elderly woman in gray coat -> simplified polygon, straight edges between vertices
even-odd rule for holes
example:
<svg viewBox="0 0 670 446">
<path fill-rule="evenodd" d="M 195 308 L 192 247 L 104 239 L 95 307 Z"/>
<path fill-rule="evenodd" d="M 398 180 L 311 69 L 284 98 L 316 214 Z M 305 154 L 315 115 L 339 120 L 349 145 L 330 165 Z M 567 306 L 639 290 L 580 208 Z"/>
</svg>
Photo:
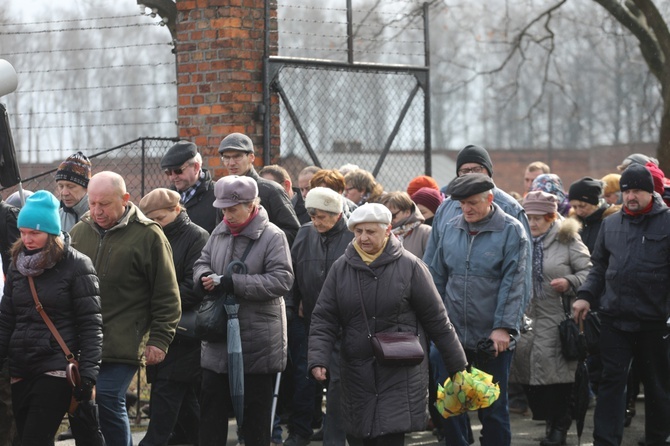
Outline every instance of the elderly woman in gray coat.
<svg viewBox="0 0 670 446">
<path fill-rule="evenodd" d="M 244 368 L 244 420 L 242 431 L 247 446 L 267 446 L 270 442 L 271 412 L 274 374 L 285 369 L 287 358 L 286 310 L 283 296 L 290 290 L 294 279 L 289 248 L 284 232 L 269 221 L 267 212 L 259 204 L 257 184 L 252 178 L 232 175 L 219 179 L 215 185 L 215 200 L 213 205 L 223 211 L 223 221 L 215 228 L 194 267 L 194 281 L 211 294 L 235 294 L 239 304 L 239 317 Z M 228 432 L 228 416 L 233 409 L 228 381 L 228 363 L 227 341 L 218 342 L 202 342 L 201 364 L 202 376 L 200 445 L 221 445 L 226 443 Z M 231 260 L 241 259 L 250 243 L 254 243 L 243 261 L 247 268 L 247 274 L 224 275 Z M 217 284 L 212 275 L 223 275 Z"/>
<path fill-rule="evenodd" d="M 542 191 L 528 192 L 523 204 L 528 217 L 533 238 L 533 295 L 525 314 L 532 320 L 532 329 L 520 336 L 514 359 L 516 381 L 524 385 L 534 420 L 545 420 L 547 424 L 547 437 L 540 441 L 541 446 L 557 446 L 565 444 L 566 433 L 571 423 L 569 401 L 576 368 L 576 362 L 565 359 L 561 353 L 558 325 L 566 317 L 561 298 L 570 299 L 585 279 L 591 266 L 589 251 L 578 234 L 579 225 L 574 219 L 557 219 L 557 203 L 552 195 Z"/>
<path fill-rule="evenodd" d="M 403 446 L 405 433 L 424 429 L 427 421 L 428 382 L 427 353 L 420 364 L 412 366 L 391 366 L 379 364 L 374 357 L 368 333 L 405 331 L 418 333 L 425 353 L 428 352 L 428 336 L 439 350 L 451 375 L 466 368 L 465 355 L 427 268 L 423 262 L 403 249 L 397 238 L 391 236 L 391 213 L 384 205 L 368 203 L 355 210 L 348 221 L 348 228 L 354 232 L 354 239 L 331 268 L 313 311 L 309 335 L 308 368 L 317 380 L 322 381 L 326 379 L 333 346 L 341 329 L 341 365 L 342 407 L 344 429 L 352 436 L 363 439 L 363 445 Z M 365 306 L 366 322 L 361 306 Z"/>
</svg>

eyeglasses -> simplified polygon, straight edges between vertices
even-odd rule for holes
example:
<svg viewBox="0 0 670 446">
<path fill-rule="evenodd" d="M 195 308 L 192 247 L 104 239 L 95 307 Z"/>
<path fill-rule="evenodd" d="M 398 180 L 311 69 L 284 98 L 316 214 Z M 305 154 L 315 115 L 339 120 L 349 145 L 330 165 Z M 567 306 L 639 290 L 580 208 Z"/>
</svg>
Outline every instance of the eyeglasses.
<svg viewBox="0 0 670 446">
<path fill-rule="evenodd" d="M 166 176 L 170 176 L 173 174 L 177 175 L 181 175 L 186 168 L 193 164 L 193 163 L 188 162 L 178 168 L 174 169 L 172 169 L 168 168 L 164 170 Z"/>
<path fill-rule="evenodd" d="M 483 173 L 486 169 L 482 166 L 478 166 L 470 168 L 465 168 L 461 169 L 457 172 L 459 176 L 471 173 Z"/>
<path fill-rule="evenodd" d="M 392 216 L 392 220 L 395 220 L 397 216 L 401 211 L 397 211 L 397 212 L 391 214 Z"/>
</svg>

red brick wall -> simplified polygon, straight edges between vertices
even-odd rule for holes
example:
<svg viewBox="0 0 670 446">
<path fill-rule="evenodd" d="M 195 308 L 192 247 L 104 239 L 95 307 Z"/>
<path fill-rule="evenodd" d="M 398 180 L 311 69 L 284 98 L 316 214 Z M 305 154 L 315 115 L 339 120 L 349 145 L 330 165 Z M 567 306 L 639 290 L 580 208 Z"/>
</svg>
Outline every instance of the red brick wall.
<svg viewBox="0 0 670 446">
<path fill-rule="evenodd" d="M 585 176 L 600 178 L 609 173 L 617 173 L 616 167 L 629 155 L 633 153 L 641 153 L 656 157 L 656 144 L 638 144 L 636 145 L 626 145 L 599 147 L 586 150 L 572 150 L 564 149 L 551 151 L 543 150 L 501 150 L 489 149 L 494 169 L 493 178 L 497 186 L 506 191 L 516 191 L 522 193 L 524 188 L 524 175 L 526 166 L 535 161 L 542 161 L 549 165 L 552 173 L 557 174 L 561 179 L 566 191 L 573 182 Z"/>
<path fill-rule="evenodd" d="M 179 136 L 194 142 L 202 153 L 205 165 L 211 169 L 213 176 L 217 178 L 225 174 L 217 151 L 220 141 L 227 135 L 234 132 L 246 133 L 253 140 L 256 151 L 256 165 L 262 165 L 263 122 L 257 111 L 263 100 L 263 70 L 265 14 L 265 2 L 261 0 L 176 0 L 178 15 L 176 40 L 178 96 L 178 120 Z M 275 24 L 271 39 L 271 47 L 276 48 L 277 34 Z M 269 0 L 271 5 L 271 16 L 276 17 L 276 0 Z M 278 116 L 272 115 L 273 130 L 278 128 Z M 271 141 L 278 146 L 278 135 Z"/>
</svg>

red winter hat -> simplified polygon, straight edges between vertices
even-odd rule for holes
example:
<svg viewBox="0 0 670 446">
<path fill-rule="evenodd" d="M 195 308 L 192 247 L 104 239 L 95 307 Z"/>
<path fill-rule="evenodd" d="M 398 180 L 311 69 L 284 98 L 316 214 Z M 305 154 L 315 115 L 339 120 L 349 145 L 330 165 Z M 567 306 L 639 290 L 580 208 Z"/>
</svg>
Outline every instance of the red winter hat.
<svg viewBox="0 0 670 446">
<path fill-rule="evenodd" d="M 652 162 L 648 162 L 644 165 L 651 173 L 654 185 L 654 191 L 662 195 L 664 191 L 664 180 L 665 176 L 663 171 L 655 164 Z"/>
<path fill-rule="evenodd" d="M 426 187 L 434 189 L 439 191 L 439 187 L 435 179 L 429 176 L 424 175 L 413 178 L 408 185 L 406 192 L 411 196 L 421 188 Z"/>
<path fill-rule="evenodd" d="M 430 210 L 434 214 L 436 213 L 437 209 L 443 201 L 444 197 L 440 191 L 429 187 L 422 187 L 411 196 L 412 201 L 417 204 L 421 204 Z"/>
</svg>

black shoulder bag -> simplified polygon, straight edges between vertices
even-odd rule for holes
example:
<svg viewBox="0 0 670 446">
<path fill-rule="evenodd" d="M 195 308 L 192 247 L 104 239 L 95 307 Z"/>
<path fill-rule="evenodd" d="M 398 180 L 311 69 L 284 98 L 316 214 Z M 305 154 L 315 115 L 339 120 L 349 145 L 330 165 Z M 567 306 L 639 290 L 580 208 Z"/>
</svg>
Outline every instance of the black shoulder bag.
<svg viewBox="0 0 670 446">
<path fill-rule="evenodd" d="M 227 313 L 225 307 L 225 299 L 223 295 L 215 295 L 209 294 L 202 302 L 197 312 L 195 320 L 195 337 L 199 339 L 211 342 L 220 342 L 226 340 L 227 334 Z M 244 252 L 240 260 L 243 263 L 250 251 L 255 241 L 251 239 Z"/>
</svg>

